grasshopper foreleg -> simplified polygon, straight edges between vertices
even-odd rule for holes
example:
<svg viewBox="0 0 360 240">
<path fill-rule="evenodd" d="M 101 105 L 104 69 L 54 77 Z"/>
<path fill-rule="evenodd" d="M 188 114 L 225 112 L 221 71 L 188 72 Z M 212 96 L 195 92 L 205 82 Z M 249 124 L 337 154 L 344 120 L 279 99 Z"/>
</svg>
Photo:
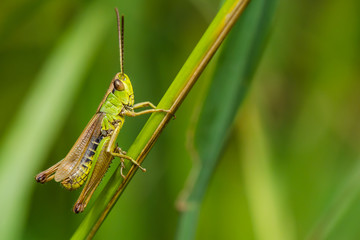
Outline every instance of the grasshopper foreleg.
<svg viewBox="0 0 360 240">
<path fill-rule="evenodd" d="M 171 112 L 170 110 L 158 109 L 147 109 L 149 110 L 145 110 L 138 112 L 131 111 L 127 111 L 123 114 L 126 116 L 135 117 L 146 114 L 157 112 L 163 112 L 172 114 L 174 116 Z"/>
<path fill-rule="evenodd" d="M 145 110 L 138 112 L 130 111 L 126 111 L 125 110 L 124 115 L 134 117 L 146 114 L 157 112 L 161 112 L 168 113 L 172 115 L 174 119 L 176 118 L 174 114 L 169 110 L 161 109 L 156 109 L 156 106 L 150 102 L 148 101 L 144 102 L 143 102 L 135 104 L 132 108 L 132 110 L 145 107 L 149 107 L 152 109 Z"/>
<path fill-rule="evenodd" d="M 151 107 L 152 109 L 156 109 L 156 106 L 150 102 L 148 101 L 139 103 L 133 105 L 133 109 L 136 109 L 146 107 Z"/>
</svg>

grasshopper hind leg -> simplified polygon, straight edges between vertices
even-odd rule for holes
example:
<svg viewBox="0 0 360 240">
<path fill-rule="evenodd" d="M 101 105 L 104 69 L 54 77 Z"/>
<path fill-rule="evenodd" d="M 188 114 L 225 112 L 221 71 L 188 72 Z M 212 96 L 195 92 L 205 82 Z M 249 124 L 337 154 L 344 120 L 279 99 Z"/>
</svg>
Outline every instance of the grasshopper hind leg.
<svg viewBox="0 0 360 240">
<path fill-rule="evenodd" d="M 82 212 L 84 210 L 92 196 L 108 169 L 114 157 L 106 151 L 106 147 L 109 141 L 109 138 L 104 138 L 100 143 L 97 149 L 97 152 L 93 161 L 96 163 L 89 174 L 85 185 L 80 195 L 73 208 L 73 212 L 78 213 Z"/>
</svg>

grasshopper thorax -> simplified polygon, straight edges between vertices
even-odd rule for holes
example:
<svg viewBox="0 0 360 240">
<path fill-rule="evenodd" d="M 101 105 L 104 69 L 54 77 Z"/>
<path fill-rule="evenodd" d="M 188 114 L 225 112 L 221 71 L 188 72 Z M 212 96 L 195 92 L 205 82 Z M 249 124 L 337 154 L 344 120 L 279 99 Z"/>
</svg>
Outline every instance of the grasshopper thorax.
<svg viewBox="0 0 360 240">
<path fill-rule="evenodd" d="M 115 75 L 113 82 L 113 93 L 123 104 L 124 105 L 132 107 L 134 104 L 134 97 L 133 88 L 131 82 L 129 78 L 126 74 L 120 72 Z"/>
</svg>

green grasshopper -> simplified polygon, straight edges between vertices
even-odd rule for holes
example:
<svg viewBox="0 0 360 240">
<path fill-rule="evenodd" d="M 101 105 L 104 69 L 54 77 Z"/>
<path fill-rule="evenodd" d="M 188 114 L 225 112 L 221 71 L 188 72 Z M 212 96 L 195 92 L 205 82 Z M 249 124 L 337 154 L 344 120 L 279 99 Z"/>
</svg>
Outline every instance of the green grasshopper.
<svg viewBox="0 0 360 240">
<path fill-rule="evenodd" d="M 141 115 L 156 112 L 163 112 L 173 114 L 168 110 L 158 109 L 150 102 L 142 102 L 134 105 L 134 95 L 132 85 L 129 78 L 123 71 L 123 56 L 124 16 L 121 17 L 121 29 L 120 26 L 120 19 L 118 9 L 115 8 L 116 13 L 119 38 L 120 64 L 120 72 L 116 74 L 111 83 L 95 114 L 85 128 L 65 158 L 46 170 L 38 174 L 35 178 L 37 182 L 44 183 L 55 179 L 56 182 L 60 182 L 66 189 L 71 190 L 77 189 L 86 183 L 80 195 L 73 208 L 74 213 L 79 213 L 83 211 L 107 170 L 114 157 L 119 157 L 121 161 L 120 173 L 124 179 L 123 170 L 125 168 L 124 159 L 129 160 L 144 172 L 147 171 L 130 157 L 116 145 L 116 140 L 125 120 L 125 116 L 135 117 Z M 134 110 L 143 107 L 150 107 L 151 109 L 135 112 Z"/>
</svg>

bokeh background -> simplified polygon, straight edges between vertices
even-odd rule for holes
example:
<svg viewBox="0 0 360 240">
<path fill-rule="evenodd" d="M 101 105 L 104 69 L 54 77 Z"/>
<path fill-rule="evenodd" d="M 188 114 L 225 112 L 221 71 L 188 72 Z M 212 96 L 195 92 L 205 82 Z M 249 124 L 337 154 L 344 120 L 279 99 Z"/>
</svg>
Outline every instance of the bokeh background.
<svg viewBox="0 0 360 240">
<path fill-rule="evenodd" d="M 360 86 L 359 77 L 360 3 L 355 0 L 334 1 L 289 1 L 279 0 L 274 15 L 274 22 L 251 86 L 232 126 L 230 135 L 203 202 L 195 239 L 359 239 L 360 201 L 359 195 L 360 183 L 359 146 L 360 136 L 359 119 Z M 63 158 L 69 150 L 96 109 L 112 78 L 119 69 L 118 45 L 114 7 L 118 7 L 125 16 L 125 71 L 132 79 L 136 102 L 149 100 L 157 104 L 218 10 L 219 2 L 214 0 L 150 1 L 54 1 L 6 0 L 0 2 L 0 110 L 0 153 L 1 227 L 11 222 L 11 228 L 1 228 L 0 236 L 25 239 L 68 239 L 86 214 L 74 215 L 70 209 L 81 191 L 68 192 L 54 181 L 41 186 L 35 182 L 34 175 Z M 175 238 L 179 214 L 176 208 L 176 202 L 192 165 L 191 155 L 187 146 L 191 118 L 198 103 L 197 95 L 204 86 L 201 77 L 176 114 L 177 118 L 169 124 L 143 164 L 148 173 L 138 172 L 96 235 L 96 239 L 170 239 Z M 59 79 L 66 78 L 72 70 L 76 78 L 64 95 L 62 108 L 52 110 L 61 114 L 52 125 L 43 109 L 25 113 L 45 122 L 42 131 L 51 133 L 45 140 L 35 136 L 30 140 L 45 147 L 32 156 L 16 159 L 27 146 L 20 144 L 27 136 L 21 132 L 13 139 L 8 136 L 16 129 L 31 128 L 35 123 L 30 121 L 18 127 L 22 107 L 28 103 L 29 96 L 45 74 L 44 69 L 55 69 L 53 77 Z M 62 47 L 73 31 L 78 31 L 84 39 L 69 52 L 74 55 L 74 62 L 68 61 L 69 72 L 49 67 L 54 55 L 61 59 Z M 127 120 L 118 141 L 124 150 L 129 147 L 146 120 L 146 116 Z M 19 142 L 12 155 L 6 154 L 8 145 Z M 84 25 L 77 23 L 89 16 L 95 17 Z M 85 58 L 77 65 L 77 57 Z M 33 161 L 33 156 L 42 156 Z M 52 83 L 56 94 L 56 83 Z"/>
</svg>

